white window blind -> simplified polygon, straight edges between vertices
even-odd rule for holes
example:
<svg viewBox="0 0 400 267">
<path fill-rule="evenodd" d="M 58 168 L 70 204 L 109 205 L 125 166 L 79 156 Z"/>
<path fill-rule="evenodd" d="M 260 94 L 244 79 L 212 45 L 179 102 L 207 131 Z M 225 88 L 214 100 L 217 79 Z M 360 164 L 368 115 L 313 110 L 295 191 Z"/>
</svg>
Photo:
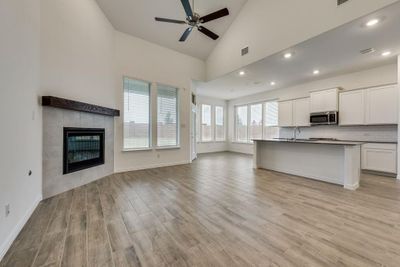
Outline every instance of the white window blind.
<svg viewBox="0 0 400 267">
<path fill-rule="evenodd" d="M 278 103 L 277 101 L 273 101 L 271 102 L 266 102 L 265 104 L 264 125 L 264 138 L 266 139 L 270 139 L 279 137 L 278 116 Z"/>
<path fill-rule="evenodd" d="M 262 111 L 263 105 L 261 104 L 255 104 L 250 106 L 250 114 L 249 133 L 249 142 L 253 139 L 262 139 L 263 122 L 262 119 Z"/>
<path fill-rule="evenodd" d="M 207 105 L 203 104 L 201 107 L 202 111 L 201 122 L 202 120 L 201 127 L 201 140 L 206 142 L 211 141 L 212 141 L 212 136 L 211 117 L 211 105 Z"/>
<path fill-rule="evenodd" d="M 218 141 L 225 141 L 225 136 L 224 117 L 224 108 L 220 106 L 215 106 L 215 140 Z"/>
<path fill-rule="evenodd" d="M 123 143 L 124 149 L 137 149 L 150 147 L 150 83 L 126 78 L 124 78 L 124 132 L 123 130 L 124 138 Z"/>
<path fill-rule="evenodd" d="M 159 84 L 157 87 L 157 146 L 162 147 L 171 146 L 175 146 L 179 145 L 178 138 L 179 137 L 178 130 L 178 90 L 179 89 L 168 86 Z"/>
<path fill-rule="evenodd" d="M 248 107 L 246 106 L 240 106 L 236 108 L 236 141 L 241 142 L 247 142 L 248 140 Z"/>
</svg>

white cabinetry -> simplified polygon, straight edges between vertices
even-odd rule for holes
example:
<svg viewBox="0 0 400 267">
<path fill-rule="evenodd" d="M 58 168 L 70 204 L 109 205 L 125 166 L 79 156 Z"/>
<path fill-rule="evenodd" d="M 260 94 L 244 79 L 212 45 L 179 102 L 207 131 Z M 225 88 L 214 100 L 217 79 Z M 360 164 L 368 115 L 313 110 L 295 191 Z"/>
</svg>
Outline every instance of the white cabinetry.
<svg viewBox="0 0 400 267">
<path fill-rule="evenodd" d="M 291 100 L 289 101 L 283 101 L 278 103 L 278 123 L 279 127 L 289 127 L 293 126 L 293 101 Z"/>
<path fill-rule="evenodd" d="M 365 124 L 365 115 L 364 94 L 364 90 L 356 90 L 340 93 L 339 98 L 339 125 L 361 125 Z"/>
<path fill-rule="evenodd" d="M 385 144 L 370 143 L 362 145 L 362 169 L 390 173 L 397 173 L 397 144 Z"/>
<path fill-rule="evenodd" d="M 397 85 L 392 85 L 390 86 L 378 87 L 366 89 L 365 94 L 366 112 L 365 116 L 366 120 L 366 124 L 398 124 L 398 108 L 397 89 Z"/>
<path fill-rule="evenodd" d="M 302 99 L 297 99 L 293 101 L 293 107 L 294 125 L 299 127 L 303 127 L 310 126 L 310 98 L 300 98 Z"/>
<path fill-rule="evenodd" d="M 385 86 L 366 89 L 343 92 L 339 94 L 339 124 L 343 126 L 348 125 L 381 125 L 398 124 L 398 110 L 397 87 L 395 84 L 390 86 Z"/>
<path fill-rule="evenodd" d="M 323 90 L 321 91 L 311 92 L 310 97 L 311 95 L 310 102 L 310 111 L 311 113 L 315 113 L 333 111 L 338 111 L 338 95 L 339 89 L 337 88 L 332 88 L 334 89 Z"/>
<path fill-rule="evenodd" d="M 292 127 L 296 126 L 301 127 L 305 127 L 310 126 L 309 120 L 310 118 L 310 107 L 309 109 L 310 98 L 302 98 L 298 99 L 279 102 L 278 117 L 279 125 L 281 127 Z"/>
</svg>

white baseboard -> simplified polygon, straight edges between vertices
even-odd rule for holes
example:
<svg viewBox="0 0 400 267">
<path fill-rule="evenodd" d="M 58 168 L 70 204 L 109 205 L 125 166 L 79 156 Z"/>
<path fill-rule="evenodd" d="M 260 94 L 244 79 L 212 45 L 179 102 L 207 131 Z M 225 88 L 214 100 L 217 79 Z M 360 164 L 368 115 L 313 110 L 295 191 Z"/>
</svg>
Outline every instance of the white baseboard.
<svg viewBox="0 0 400 267">
<path fill-rule="evenodd" d="M 120 173 L 134 171 L 141 170 L 158 168 L 162 167 L 166 167 L 179 165 L 190 164 L 190 161 L 188 160 L 184 160 L 186 161 L 168 163 L 154 164 L 144 165 L 139 167 L 125 168 L 117 169 L 116 168 L 115 173 Z"/>
<path fill-rule="evenodd" d="M 1 261 L 16 238 L 29 219 L 35 210 L 42 199 L 42 196 L 39 196 L 33 203 L 31 207 L 27 210 L 25 214 L 15 226 L 11 231 L 6 239 L 0 245 L 0 261 Z"/>
<path fill-rule="evenodd" d="M 353 190 L 353 191 L 359 188 L 359 183 L 355 183 L 357 184 L 349 185 L 344 185 L 344 188 L 349 190 Z"/>
</svg>

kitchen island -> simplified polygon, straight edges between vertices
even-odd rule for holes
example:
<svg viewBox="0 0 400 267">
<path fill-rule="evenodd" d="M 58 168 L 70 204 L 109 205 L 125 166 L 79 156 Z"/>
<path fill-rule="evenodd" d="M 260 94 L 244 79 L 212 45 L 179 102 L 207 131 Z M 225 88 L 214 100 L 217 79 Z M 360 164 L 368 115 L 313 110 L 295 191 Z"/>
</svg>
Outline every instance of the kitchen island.
<svg viewBox="0 0 400 267">
<path fill-rule="evenodd" d="M 254 140 L 254 149 L 253 160 L 254 168 L 260 168 L 289 174 L 322 181 L 340 185 L 349 190 L 356 190 L 359 186 L 360 176 L 361 148 L 362 142 L 332 141 L 322 141 L 279 139 L 269 139 L 267 140 Z"/>
</svg>

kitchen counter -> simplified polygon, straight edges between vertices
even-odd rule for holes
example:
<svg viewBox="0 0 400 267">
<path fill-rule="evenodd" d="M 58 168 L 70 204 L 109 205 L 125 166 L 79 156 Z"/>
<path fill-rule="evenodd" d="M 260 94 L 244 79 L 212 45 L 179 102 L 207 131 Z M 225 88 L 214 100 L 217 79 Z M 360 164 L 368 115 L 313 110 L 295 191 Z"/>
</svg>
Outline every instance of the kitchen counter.
<svg viewBox="0 0 400 267">
<path fill-rule="evenodd" d="M 295 143 L 301 143 L 318 144 L 337 145 L 361 145 L 368 142 L 347 141 L 343 141 L 339 140 L 335 141 L 329 140 L 320 140 L 300 139 L 293 139 L 279 138 L 277 139 L 255 139 L 252 141 L 265 142 L 276 142 Z"/>
<path fill-rule="evenodd" d="M 261 140 L 254 140 L 254 152 L 253 156 L 254 168 L 266 169 L 303 177 L 341 185 L 346 189 L 355 190 L 359 187 L 360 176 L 361 146 L 365 142 L 335 141 L 328 140 L 282 139 L 273 139 Z"/>
</svg>

